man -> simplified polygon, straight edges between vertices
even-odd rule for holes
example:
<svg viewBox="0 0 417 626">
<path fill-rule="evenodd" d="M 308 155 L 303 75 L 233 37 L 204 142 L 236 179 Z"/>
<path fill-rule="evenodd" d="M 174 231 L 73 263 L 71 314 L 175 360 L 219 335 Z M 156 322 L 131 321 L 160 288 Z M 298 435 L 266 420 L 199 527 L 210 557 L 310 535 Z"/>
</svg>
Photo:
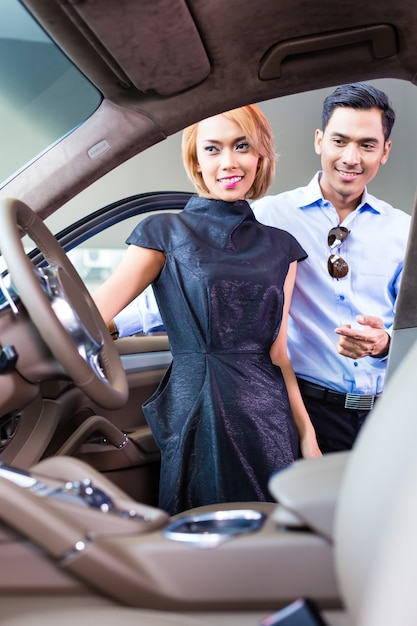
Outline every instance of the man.
<svg viewBox="0 0 417 626">
<path fill-rule="evenodd" d="M 152 287 L 150 285 L 126 307 L 122 310 L 108 326 L 113 339 L 117 339 L 120 337 L 125 337 L 139 333 L 147 333 L 163 332 L 165 329 L 161 318 Z"/>
<path fill-rule="evenodd" d="M 299 264 L 291 307 L 288 334 L 288 350 L 308 412 L 315 428 L 319 445 L 323 453 L 350 449 L 367 415 L 383 389 L 390 338 L 411 217 L 369 194 L 365 187 L 387 161 L 391 147 L 390 134 L 396 117 L 385 93 L 363 82 L 339 87 L 325 99 L 322 114 L 322 129 L 315 132 L 315 151 L 321 158 L 322 171 L 318 172 L 308 186 L 260 199 L 251 205 L 258 221 L 292 232 L 308 254 L 308 259 Z"/>
</svg>

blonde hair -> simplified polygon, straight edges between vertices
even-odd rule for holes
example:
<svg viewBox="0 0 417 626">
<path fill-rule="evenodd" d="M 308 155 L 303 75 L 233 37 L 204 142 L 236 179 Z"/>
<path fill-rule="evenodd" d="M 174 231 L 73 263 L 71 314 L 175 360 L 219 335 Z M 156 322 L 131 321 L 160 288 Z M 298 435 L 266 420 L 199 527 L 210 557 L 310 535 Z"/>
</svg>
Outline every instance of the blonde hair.
<svg viewBox="0 0 417 626">
<path fill-rule="evenodd" d="M 253 149 L 259 156 L 258 169 L 253 183 L 247 194 L 248 199 L 256 200 L 266 194 L 273 180 L 277 156 L 274 150 L 274 140 L 272 130 L 268 120 L 257 105 L 248 105 L 222 113 L 225 117 L 240 126 Z M 184 129 L 182 137 L 182 155 L 184 166 L 188 176 L 200 195 L 206 196 L 209 192 L 205 184 L 201 173 L 198 169 L 197 148 L 196 141 L 198 122 Z"/>
</svg>

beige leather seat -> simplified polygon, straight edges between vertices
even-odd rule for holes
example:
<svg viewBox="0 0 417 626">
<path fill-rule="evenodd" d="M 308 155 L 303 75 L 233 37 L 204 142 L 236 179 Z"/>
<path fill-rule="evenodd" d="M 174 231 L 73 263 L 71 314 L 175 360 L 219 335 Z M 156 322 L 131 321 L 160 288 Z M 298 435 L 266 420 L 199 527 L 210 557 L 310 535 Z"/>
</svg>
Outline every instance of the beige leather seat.
<svg viewBox="0 0 417 626">
<path fill-rule="evenodd" d="M 364 427 L 352 452 L 330 455 L 318 460 L 302 461 L 271 479 L 271 490 L 281 503 L 277 508 L 277 516 L 291 514 L 302 523 L 306 522 L 320 534 L 333 540 L 336 571 L 342 599 L 346 607 L 345 611 L 322 613 L 329 626 L 415 626 L 417 622 L 416 582 L 417 578 L 417 456 L 416 452 L 417 432 L 417 408 L 415 390 L 415 371 L 417 360 L 417 343 L 387 383 L 383 398 L 376 407 Z"/>
<path fill-rule="evenodd" d="M 29 611 L 25 613 L 17 612 L 15 616 L 8 619 L 5 623 L 9 626 L 46 626 L 54 624 L 60 624 L 60 626 L 90 626 L 94 624 L 100 624 L 100 626 L 115 626 L 115 624 L 123 624 L 123 626 L 202 626 L 201 622 L 185 615 L 125 608 L 86 608 L 80 609 L 75 607 L 65 612 L 59 609 L 34 612 Z"/>
<path fill-rule="evenodd" d="M 387 384 L 383 398 L 374 410 L 363 430 L 347 463 L 343 478 L 338 505 L 336 509 L 334 536 L 336 569 L 342 594 L 346 607 L 345 613 L 324 613 L 330 626 L 415 626 L 417 622 L 416 582 L 417 578 L 417 456 L 416 452 L 417 432 L 416 379 L 417 347 L 416 343 Z"/>
<path fill-rule="evenodd" d="M 335 557 L 338 578 L 350 624 L 357 626 L 415 626 L 417 622 L 417 603 L 416 592 L 417 570 L 417 455 L 416 450 L 417 432 L 416 378 L 417 348 L 416 343 L 387 384 L 383 398 L 373 411 L 349 459 L 344 476 L 335 521 Z"/>
</svg>

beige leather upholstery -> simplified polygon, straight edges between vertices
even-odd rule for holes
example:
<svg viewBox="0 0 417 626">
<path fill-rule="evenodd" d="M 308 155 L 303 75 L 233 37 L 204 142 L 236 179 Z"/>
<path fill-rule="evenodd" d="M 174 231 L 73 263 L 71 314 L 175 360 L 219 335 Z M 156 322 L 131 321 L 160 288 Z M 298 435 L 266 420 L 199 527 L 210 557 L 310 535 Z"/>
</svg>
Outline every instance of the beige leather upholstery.
<svg viewBox="0 0 417 626">
<path fill-rule="evenodd" d="M 47 611 L 19 613 L 7 620 L 7 626 L 50 626 L 58 624 L 62 626 L 91 626 L 96 623 L 102 626 L 114 626 L 118 624 L 125 626 L 203 626 L 202 622 L 184 615 L 152 611 L 144 611 L 125 608 L 87 608 L 79 609 L 75 608 L 65 613 L 58 609 Z"/>
<path fill-rule="evenodd" d="M 270 490 L 278 503 L 274 513 L 274 517 L 277 523 L 290 528 L 306 527 L 333 543 L 333 529 L 335 512 L 342 481 L 350 452 L 330 454 L 307 462 L 302 459 L 294 464 L 289 471 L 280 472 L 271 478 L 269 485 Z"/>
<path fill-rule="evenodd" d="M 347 607 L 345 612 L 323 612 L 329 626 L 414 626 L 417 622 L 417 605 L 415 590 L 417 575 L 417 542 L 415 538 L 417 525 L 417 409 L 415 399 L 415 365 L 417 358 L 417 343 L 387 384 L 383 396 L 364 426 L 352 452 L 331 455 L 309 461 L 300 461 L 288 470 L 281 472 L 271 479 L 271 490 L 279 503 L 275 515 L 277 520 L 287 520 L 290 526 L 307 525 L 334 542 L 336 572 L 342 599 Z"/>
<path fill-rule="evenodd" d="M 415 390 L 415 366 L 417 358 L 417 344 L 415 344 L 386 386 L 383 397 L 372 413 L 372 417 L 365 425 L 347 465 L 336 515 L 335 528 L 335 554 L 337 573 L 351 623 L 357 626 L 415 626 L 417 619 L 416 581 L 417 577 L 417 543 L 416 539 L 417 517 L 417 412 Z"/>
<path fill-rule="evenodd" d="M 334 542 L 334 556 L 341 597 L 346 607 L 345 611 L 327 611 L 322 614 L 330 626 L 415 626 L 417 622 L 417 604 L 415 598 L 415 582 L 417 578 L 417 543 L 415 536 L 417 525 L 417 456 L 415 452 L 417 437 L 417 420 L 414 394 L 413 365 L 417 358 L 417 343 L 411 350 L 386 387 L 383 398 L 376 407 L 364 427 L 352 452 L 298 463 L 270 480 L 275 494 L 282 486 L 282 500 L 276 511 L 287 508 L 295 521 L 310 526 L 328 543 Z M 23 604 L 17 596 L 12 600 L 14 609 L 8 611 L 2 598 L 2 613 L 0 620 L 1 626 L 46 626 L 53 623 L 83 626 L 96 621 L 104 625 L 117 623 L 156 626 L 175 624 L 202 626 L 232 625 L 255 626 L 263 615 L 259 611 L 243 615 L 233 611 L 215 613 L 203 610 L 194 613 L 126 608 L 112 604 L 104 606 L 98 595 L 91 606 L 78 606 L 74 596 L 69 610 L 68 603 L 45 605 L 33 610 L 30 604 Z M 292 570 L 300 572 L 300 566 L 285 558 L 286 573 Z M 36 467 L 45 473 L 53 469 L 53 462 L 44 462 Z M 59 470 L 67 474 L 66 459 L 61 459 L 64 464 Z M 155 579 L 163 572 L 168 573 L 159 567 Z M 237 541 L 229 545 L 238 551 Z M 123 495 L 115 489 L 115 499 Z M 161 542 L 160 551 L 168 547 Z M 317 578 L 323 575 L 317 569 Z M 272 612 L 268 607 L 264 615 Z"/>
</svg>

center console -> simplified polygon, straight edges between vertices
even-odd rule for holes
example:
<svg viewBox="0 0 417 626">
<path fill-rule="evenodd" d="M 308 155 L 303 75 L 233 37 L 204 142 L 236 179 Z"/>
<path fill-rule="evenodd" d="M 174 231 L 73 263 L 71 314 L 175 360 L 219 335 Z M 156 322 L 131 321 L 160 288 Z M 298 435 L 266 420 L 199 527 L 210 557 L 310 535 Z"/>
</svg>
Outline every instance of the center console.
<svg viewBox="0 0 417 626">
<path fill-rule="evenodd" d="M 27 589 L 73 593 L 80 593 L 80 589 L 91 590 L 129 606 L 162 610 L 210 611 L 229 610 L 275 610 L 300 596 L 312 598 L 323 608 L 336 608 L 341 605 L 335 575 L 331 531 L 337 486 L 343 473 L 344 459 L 313 459 L 309 469 L 302 463 L 292 469 L 296 483 L 306 484 L 293 497 L 289 472 L 281 472 L 271 480 L 271 491 L 279 502 L 232 503 L 197 508 L 171 518 L 163 511 L 133 501 L 105 477 L 77 459 L 61 456 L 41 461 L 28 472 L 0 465 L 0 553 L 3 565 L 0 571 L 0 590 Z M 23 561 L 23 555 L 27 570 L 20 581 L 8 578 L 8 562 L 16 569 L 16 559 Z M 322 465 L 332 463 L 336 471 L 322 471 Z M 319 476 L 333 476 L 331 485 Z M 306 472 L 303 481 L 296 479 L 299 472 Z"/>
</svg>

